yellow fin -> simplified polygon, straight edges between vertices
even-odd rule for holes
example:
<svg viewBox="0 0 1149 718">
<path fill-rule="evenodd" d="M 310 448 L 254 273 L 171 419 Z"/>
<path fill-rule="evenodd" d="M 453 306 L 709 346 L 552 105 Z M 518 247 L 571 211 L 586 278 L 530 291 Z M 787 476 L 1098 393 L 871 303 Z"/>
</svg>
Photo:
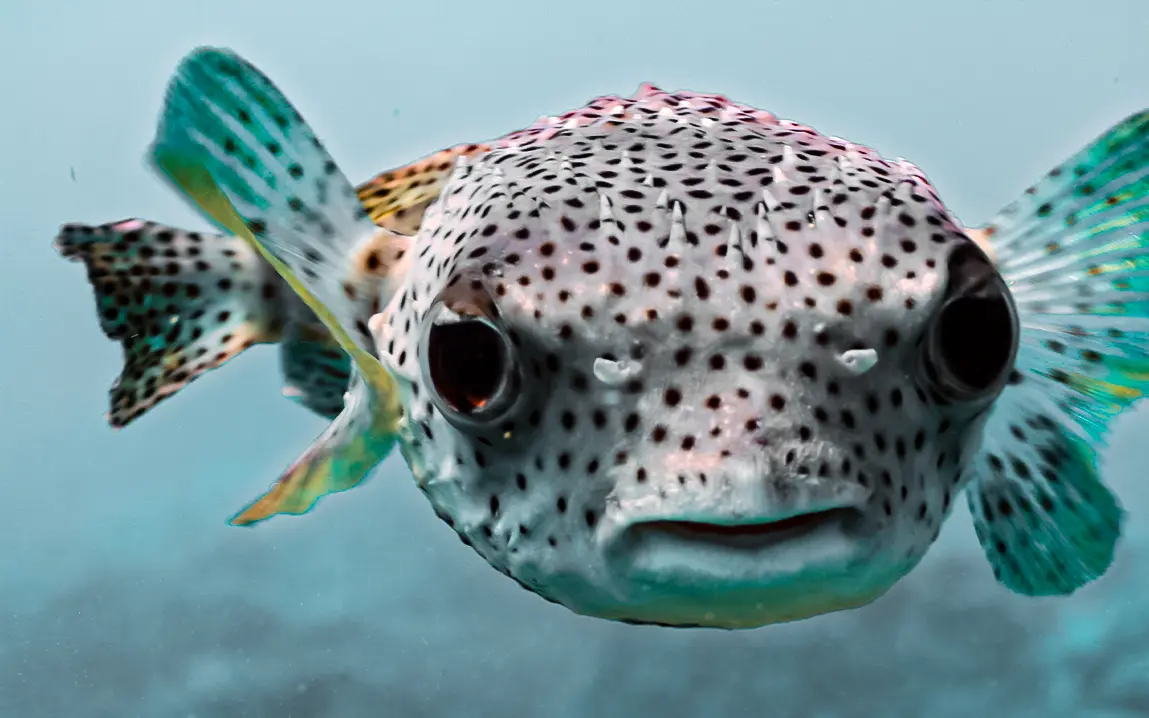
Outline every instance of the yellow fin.
<svg viewBox="0 0 1149 718">
<path fill-rule="evenodd" d="M 348 490 L 360 484 L 389 453 L 395 441 L 397 412 L 377 405 L 381 401 L 386 401 L 394 396 L 381 397 L 366 386 L 355 376 L 344 408 L 325 430 L 291 466 L 286 469 L 267 492 L 247 506 L 231 519 L 230 524 L 238 526 L 252 525 L 278 514 L 302 515 L 310 511 L 324 495 Z"/>
<path fill-rule="evenodd" d="M 424 211 L 439 195 L 449 175 L 460 157 L 471 157 L 488 152 L 492 148 L 486 144 L 461 144 L 438 152 L 412 163 L 386 171 L 361 184 L 357 188 L 359 199 L 367 210 L 371 219 L 380 226 L 402 234 L 414 234 L 420 226 Z"/>
</svg>

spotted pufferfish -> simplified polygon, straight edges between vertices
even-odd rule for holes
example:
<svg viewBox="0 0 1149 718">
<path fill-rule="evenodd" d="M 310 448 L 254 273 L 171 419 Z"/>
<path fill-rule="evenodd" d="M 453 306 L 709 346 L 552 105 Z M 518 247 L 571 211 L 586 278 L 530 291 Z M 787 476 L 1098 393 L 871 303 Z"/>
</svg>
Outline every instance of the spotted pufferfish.
<svg viewBox="0 0 1149 718">
<path fill-rule="evenodd" d="M 200 47 L 181 61 L 168 87 L 150 159 L 163 176 L 226 234 L 196 233 L 135 219 L 98 226 L 64 225 L 56 243 L 63 255 L 85 261 L 105 333 L 123 344 L 125 368 L 112 390 L 110 423 L 122 427 L 197 377 L 257 343 L 280 342 L 287 393 L 332 423 L 262 496 L 232 519 L 237 525 L 310 510 L 321 496 L 358 486 L 397 444 L 435 513 L 486 561 L 530 591 L 580 614 L 641 624 L 749 628 L 862 606 L 881 596 L 921 561 L 962 492 L 996 580 L 1024 596 L 1066 595 L 1102 575 L 1112 563 L 1124 512 L 1096 468 L 1109 422 L 1149 387 L 1149 111 L 1132 115 L 1046 175 L 981 229 L 964 229 L 917 166 L 718 96 L 642 86 L 632 98 L 607 96 L 484 144 L 459 145 L 353 188 L 296 109 L 264 74 L 232 51 Z"/>
</svg>

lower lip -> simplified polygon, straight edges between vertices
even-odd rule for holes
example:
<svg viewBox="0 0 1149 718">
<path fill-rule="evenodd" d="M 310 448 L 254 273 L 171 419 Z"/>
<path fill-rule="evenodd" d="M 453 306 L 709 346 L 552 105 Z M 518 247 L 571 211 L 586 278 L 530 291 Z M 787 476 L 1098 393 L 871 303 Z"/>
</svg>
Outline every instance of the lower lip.
<svg viewBox="0 0 1149 718">
<path fill-rule="evenodd" d="M 632 539 L 641 542 L 645 540 L 669 540 L 701 546 L 707 545 L 728 550 L 758 551 L 810 536 L 831 527 L 839 528 L 849 519 L 857 516 L 857 510 L 848 508 L 837 508 L 795 516 L 775 521 L 737 524 L 727 524 L 682 520 L 656 520 L 635 524 L 629 530 Z"/>
</svg>

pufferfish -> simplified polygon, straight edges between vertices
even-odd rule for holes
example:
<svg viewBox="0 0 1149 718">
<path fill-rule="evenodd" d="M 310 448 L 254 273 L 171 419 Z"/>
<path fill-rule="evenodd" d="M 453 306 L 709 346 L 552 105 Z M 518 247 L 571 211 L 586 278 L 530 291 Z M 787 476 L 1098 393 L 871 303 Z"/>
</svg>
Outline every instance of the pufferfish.
<svg viewBox="0 0 1149 718">
<path fill-rule="evenodd" d="M 308 406 L 334 417 L 326 430 L 235 523 L 308 511 L 322 495 L 356 487 L 397 445 L 436 514 L 487 562 L 525 588 L 578 614 L 640 624 L 747 629 L 862 606 L 882 596 L 921 561 L 963 491 L 992 572 L 1003 586 L 1029 596 L 1066 595 L 1102 575 L 1113 561 L 1124 513 L 1096 467 L 1109 422 L 1149 387 L 1149 111 L 1131 116 L 1046 175 L 981 229 L 964 229 L 917 166 L 720 96 L 643 87 L 631 98 L 607 96 L 484 144 L 458 147 L 355 190 L 298 111 L 263 73 L 229 49 L 200 48 L 183 59 L 169 84 L 150 158 L 164 177 L 229 236 L 183 232 L 133 219 L 101 227 L 65 226 L 58 246 L 87 263 L 107 333 L 124 341 L 126 369 L 113 392 L 112 422 L 123 425 L 197 376 L 258 341 L 283 341 L 287 381 L 325 398 Z"/>
</svg>

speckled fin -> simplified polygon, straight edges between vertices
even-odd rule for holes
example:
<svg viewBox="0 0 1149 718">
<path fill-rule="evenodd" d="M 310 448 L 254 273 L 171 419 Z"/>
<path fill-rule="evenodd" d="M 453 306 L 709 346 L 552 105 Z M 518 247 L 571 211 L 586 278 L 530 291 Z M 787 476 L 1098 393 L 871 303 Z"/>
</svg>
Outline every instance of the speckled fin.
<svg viewBox="0 0 1149 718">
<path fill-rule="evenodd" d="M 363 303 L 387 299 L 392 272 L 401 271 L 408 239 L 373 224 L 354 189 L 298 112 L 266 76 L 245 60 L 227 49 L 199 48 L 183 59 L 170 83 L 151 156 L 155 164 L 200 210 L 253 246 L 320 319 L 352 361 L 351 386 L 342 411 L 309 449 L 284 473 L 269 492 L 234 519 L 236 524 L 249 524 L 279 513 L 305 513 L 322 495 L 357 486 L 390 451 L 401 414 L 395 383 L 374 354 L 372 337 L 363 316 Z M 353 269 L 368 265 L 380 275 L 375 283 L 355 284 Z"/>
<path fill-rule="evenodd" d="M 1112 562 L 1124 515 L 1116 497 L 1100 480 L 1096 456 L 1112 419 L 1143 396 L 1149 385 L 1149 111 L 1128 118 L 1042 179 L 974 236 L 986 247 L 1010 285 L 1017 303 L 1022 334 L 1016 374 L 989 416 L 982 448 L 972 467 L 976 477 L 968 496 L 978 535 L 999 580 L 1014 591 L 1029 595 L 1067 594 L 1102 575 Z"/>
<path fill-rule="evenodd" d="M 311 321 L 296 321 L 286 326 L 280 345 L 284 382 L 283 394 L 290 399 L 327 418 L 335 418 L 343 408 L 350 377 L 350 359 L 319 320 L 315 319 Z"/>
<path fill-rule="evenodd" d="M 360 200 L 374 222 L 380 226 L 402 234 L 412 235 L 417 232 L 426 208 L 437 199 L 449 175 L 460 157 L 471 157 L 490 151 L 490 144 L 466 144 L 445 149 L 415 162 L 382 173 L 359 185 L 357 189 Z"/>
<path fill-rule="evenodd" d="M 192 232 L 138 219 L 126 219 L 101 225 L 68 224 L 61 227 L 54 246 L 66 258 L 84 262 L 94 291 L 101 328 L 107 337 L 119 341 L 123 349 L 123 367 L 110 392 L 109 424 L 123 427 L 200 376 L 257 343 L 277 341 L 283 321 L 283 294 L 290 291 L 249 245 L 235 237 Z"/>
</svg>

